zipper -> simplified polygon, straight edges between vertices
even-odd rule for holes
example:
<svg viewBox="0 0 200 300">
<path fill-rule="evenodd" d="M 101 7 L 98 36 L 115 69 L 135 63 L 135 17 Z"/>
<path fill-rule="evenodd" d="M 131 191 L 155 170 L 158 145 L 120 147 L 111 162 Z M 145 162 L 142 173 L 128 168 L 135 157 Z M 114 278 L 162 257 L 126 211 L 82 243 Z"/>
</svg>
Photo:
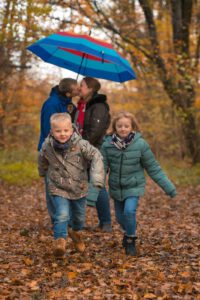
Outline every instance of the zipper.
<svg viewBox="0 0 200 300">
<path fill-rule="evenodd" d="M 122 166 L 124 153 L 122 152 L 121 154 L 120 165 L 119 179 L 120 193 L 120 197 L 122 201 L 122 189 L 121 178 Z M 123 152 L 123 149 L 122 150 Z"/>
</svg>

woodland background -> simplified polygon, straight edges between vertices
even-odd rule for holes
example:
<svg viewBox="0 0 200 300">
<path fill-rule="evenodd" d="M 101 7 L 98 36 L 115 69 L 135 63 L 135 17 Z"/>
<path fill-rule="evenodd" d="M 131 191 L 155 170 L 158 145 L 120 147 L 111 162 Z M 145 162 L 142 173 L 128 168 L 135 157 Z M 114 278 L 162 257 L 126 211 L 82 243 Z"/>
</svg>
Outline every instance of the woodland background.
<svg viewBox="0 0 200 300">
<path fill-rule="evenodd" d="M 199 263 L 199 210 L 200 144 L 200 0 L 120 0 L 110 1 L 73 0 L 69 1 L 51 0 L 2 0 L 0 4 L 0 168 L 1 253 L 0 262 L 1 267 L 0 280 L 2 286 L 0 299 L 158 299 L 162 300 L 181 299 L 199 299 L 200 286 L 198 277 Z M 106 40 L 128 59 L 137 75 L 137 80 L 119 84 L 102 80 L 102 92 L 106 93 L 113 114 L 121 110 L 129 110 L 135 114 L 141 126 L 143 135 L 148 141 L 164 169 L 177 187 L 179 195 L 172 204 L 152 182 L 148 182 L 147 194 L 142 200 L 138 213 L 140 258 L 128 260 L 123 256 L 120 241 L 122 235 L 114 221 L 114 236 L 104 235 L 89 229 L 87 236 L 87 242 L 90 252 L 81 257 L 69 247 L 67 254 L 71 257 L 71 263 L 66 259 L 62 262 L 53 261 L 50 250 L 50 232 L 45 203 L 43 187 L 38 184 L 37 161 L 37 146 L 39 134 L 39 119 L 42 103 L 48 96 L 52 86 L 56 85 L 63 76 L 62 71 L 55 66 L 50 67 L 25 49 L 36 40 L 61 30 L 88 34 L 91 30 L 91 36 Z M 88 210 L 87 221 L 92 228 L 94 224 L 94 211 Z"/>
<path fill-rule="evenodd" d="M 162 159 L 170 168 L 183 167 L 191 166 L 196 174 L 200 160 L 200 77 L 199 73 L 200 39 L 200 1 L 166 1 L 162 0 L 156 1 L 74 1 L 53 1 L 40 0 L 36 1 L 28 0 L 23 2 L 16 0 L 1 1 L 0 20 L 1 31 L 0 36 L 0 135 L 1 163 L 6 166 L 11 172 L 14 167 L 15 175 L 18 168 L 28 172 L 27 162 L 34 163 L 39 132 L 39 114 L 43 101 L 48 97 L 51 87 L 57 84 L 63 76 L 60 69 L 54 66 L 48 71 L 49 64 L 43 63 L 26 49 L 27 45 L 47 35 L 60 30 L 88 33 L 92 31 L 91 35 L 111 42 L 116 49 L 128 58 L 137 75 L 137 80 L 131 81 L 124 84 L 115 84 L 109 81 L 102 81 L 102 92 L 106 93 L 113 113 L 123 109 L 129 110 L 135 114 L 142 128 L 143 134 L 149 141 L 158 159 Z M 1 177 L 9 176 L 5 170 L 1 170 Z M 33 175 L 34 166 L 30 166 L 31 171 L 28 177 Z M 14 174 L 8 180 L 13 180 Z"/>
</svg>

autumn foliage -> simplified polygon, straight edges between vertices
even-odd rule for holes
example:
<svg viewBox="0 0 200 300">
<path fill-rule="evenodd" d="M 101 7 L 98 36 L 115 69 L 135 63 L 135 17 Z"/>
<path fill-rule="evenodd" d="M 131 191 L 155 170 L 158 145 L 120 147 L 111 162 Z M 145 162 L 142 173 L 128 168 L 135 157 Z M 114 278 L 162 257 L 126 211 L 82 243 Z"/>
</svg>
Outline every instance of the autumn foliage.
<svg viewBox="0 0 200 300">
<path fill-rule="evenodd" d="M 84 236 L 87 248 L 84 254 L 77 253 L 73 247 L 72 241 L 68 237 L 66 254 L 63 260 L 56 260 L 52 254 L 52 237 L 51 227 L 45 204 L 43 188 L 33 184 L 29 189 L 10 186 L 1 185 L 0 211 L 1 215 L 0 226 L 1 235 L 0 240 L 1 253 L 0 264 L 0 299 L 94 299 L 98 300 L 105 299 L 131 299 L 135 300 L 146 299 L 153 299 L 166 300 L 177 299 L 198 300 L 200 288 L 199 281 L 199 214 L 200 192 L 199 187 L 178 188 L 179 195 L 176 199 L 170 199 L 164 195 L 162 191 L 149 181 L 146 196 L 140 199 L 137 230 L 138 238 L 137 246 L 139 254 L 137 258 L 127 258 L 121 245 L 122 233 L 115 221 L 112 208 L 113 233 L 106 234 L 98 231 L 95 227 L 97 223 L 96 211 L 92 208 L 87 208 L 87 218 Z"/>
<path fill-rule="evenodd" d="M 75 0 L 71 1 L 23 0 L 2 0 L 0 6 L 0 215 L 0 299 L 13 300 L 59 299 L 124 300 L 128 299 L 185 300 L 200 300 L 199 267 L 199 234 L 200 202 L 199 170 L 200 146 L 200 91 L 199 87 L 200 7 L 199 1 L 160 1 L 131 1 L 125 0 L 105 1 Z M 135 114 L 141 127 L 143 136 L 147 139 L 157 158 L 166 161 L 170 170 L 176 169 L 174 176 L 176 184 L 180 178 L 187 177 L 187 186 L 178 186 L 178 196 L 174 199 L 168 199 L 156 185 L 149 180 L 145 197 L 141 198 L 138 211 L 137 239 L 138 256 L 134 258 L 127 258 L 121 245 L 122 233 L 115 220 L 112 203 L 113 234 L 102 233 L 95 228 L 98 222 L 95 209 L 87 208 L 87 218 L 84 236 L 87 248 L 84 254 L 77 253 L 73 247 L 72 242 L 68 237 L 66 254 L 63 260 L 56 260 L 52 254 L 52 231 L 45 203 L 44 187 L 38 184 L 36 163 L 40 110 L 43 102 L 48 96 L 52 86 L 56 85 L 63 76 L 57 67 L 51 74 L 47 75 L 46 66 L 40 67 L 40 61 L 27 51 L 26 47 L 40 38 L 59 30 L 89 33 L 90 29 L 95 37 L 104 36 L 105 40 L 112 42 L 114 47 L 127 57 L 137 74 L 137 80 L 117 85 L 109 81 L 102 81 L 102 92 L 107 94 L 112 115 L 121 110 L 127 110 Z M 195 176 L 196 187 L 190 185 L 193 180 L 191 164 L 196 163 Z M 183 160 L 188 169 L 183 174 L 180 164 Z"/>
</svg>

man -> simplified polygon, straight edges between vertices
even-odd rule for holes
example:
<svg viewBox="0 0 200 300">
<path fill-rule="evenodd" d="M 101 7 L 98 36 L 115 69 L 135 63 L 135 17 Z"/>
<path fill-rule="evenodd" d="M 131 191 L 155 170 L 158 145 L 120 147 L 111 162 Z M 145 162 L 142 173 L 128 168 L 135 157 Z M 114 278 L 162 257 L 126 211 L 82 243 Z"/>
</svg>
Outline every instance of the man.
<svg viewBox="0 0 200 300">
<path fill-rule="evenodd" d="M 75 105 L 72 102 L 72 97 L 78 96 L 79 94 L 79 88 L 76 80 L 71 78 L 65 78 L 60 81 L 59 85 L 56 86 L 52 88 L 51 92 L 48 98 L 43 104 L 41 111 L 40 124 L 40 137 L 38 146 L 38 150 L 40 150 L 45 139 L 48 135 L 50 131 L 50 119 L 51 115 L 55 113 L 59 113 L 68 112 L 71 116 L 73 121 L 76 109 Z"/>
</svg>

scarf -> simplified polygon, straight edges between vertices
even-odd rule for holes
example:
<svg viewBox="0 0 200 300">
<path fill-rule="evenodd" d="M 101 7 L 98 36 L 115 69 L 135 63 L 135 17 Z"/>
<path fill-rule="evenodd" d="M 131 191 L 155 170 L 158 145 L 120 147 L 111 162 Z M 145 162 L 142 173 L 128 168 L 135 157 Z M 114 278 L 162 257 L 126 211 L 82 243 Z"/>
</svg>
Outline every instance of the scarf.
<svg viewBox="0 0 200 300">
<path fill-rule="evenodd" d="M 62 153 L 63 153 L 69 148 L 70 144 L 70 140 L 66 141 L 68 142 L 62 143 L 61 143 L 58 141 L 53 137 L 53 146 L 54 150 L 59 152 Z"/>
<path fill-rule="evenodd" d="M 115 133 L 112 135 L 112 139 L 111 143 L 117 147 L 118 149 L 122 150 L 127 148 L 130 143 L 131 143 L 134 138 L 135 134 L 135 132 L 130 132 L 126 138 L 122 139 L 116 134 Z"/>
<path fill-rule="evenodd" d="M 83 134 L 84 120 L 85 113 L 86 107 L 86 102 L 81 98 L 77 104 L 78 116 L 76 121 L 76 125 L 80 134 L 82 135 Z"/>
</svg>

